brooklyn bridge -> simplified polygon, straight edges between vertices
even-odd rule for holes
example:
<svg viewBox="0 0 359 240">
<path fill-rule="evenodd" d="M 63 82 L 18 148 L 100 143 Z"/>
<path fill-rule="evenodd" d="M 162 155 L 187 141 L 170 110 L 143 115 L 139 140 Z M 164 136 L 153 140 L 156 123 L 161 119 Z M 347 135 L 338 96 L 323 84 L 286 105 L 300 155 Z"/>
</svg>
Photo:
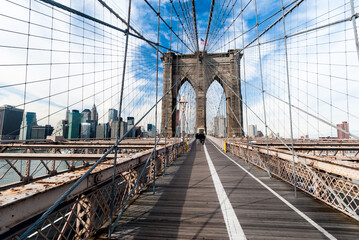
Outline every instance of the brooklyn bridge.
<svg viewBox="0 0 359 240">
<path fill-rule="evenodd" d="M 359 47 L 358 32 L 359 2 L 355 0 L 217 0 L 206 1 L 184 0 L 129 0 L 125 1 L 103 0 L 0 0 L 0 106 L 0 165 L 0 239 L 359 239 Z"/>
</svg>

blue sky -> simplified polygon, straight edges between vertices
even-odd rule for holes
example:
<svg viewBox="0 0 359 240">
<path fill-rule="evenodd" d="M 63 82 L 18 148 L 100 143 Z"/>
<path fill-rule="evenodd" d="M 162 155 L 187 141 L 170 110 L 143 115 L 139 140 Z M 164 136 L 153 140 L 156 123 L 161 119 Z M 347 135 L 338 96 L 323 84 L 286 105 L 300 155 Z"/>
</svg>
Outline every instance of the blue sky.
<svg viewBox="0 0 359 240">
<path fill-rule="evenodd" d="M 90 108 L 95 101 L 105 122 L 108 108 L 118 107 L 118 95 L 122 71 L 124 37 L 122 33 L 93 22 L 46 5 L 38 1 L 20 0 L 17 5 L 7 1 L 1 0 L 0 39 L 0 73 L 0 104 L 20 105 L 38 99 L 36 102 L 25 104 L 28 111 L 37 111 L 39 119 L 66 106 L 77 109 Z M 359 114 L 352 106 L 356 106 L 357 78 L 358 74 L 357 59 L 353 37 L 352 24 L 348 23 L 331 27 L 294 37 L 288 38 L 289 67 L 294 103 L 303 109 L 310 110 L 313 114 L 333 123 L 346 119 L 353 125 Z M 138 118 L 154 103 L 155 97 L 156 67 L 156 50 L 143 41 L 130 37 L 125 86 L 124 117 L 132 113 Z M 285 78 L 284 41 L 275 39 L 284 35 L 281 21 L 260 38 L 264 89 L 272 95 L 266 95 L 265 100 L 273 116 L 270 120 L 277 128 L 281 128 L 280 124 L 286 125 L 287 109 L 271 96 L 275 96 L 286 101 Z M 350 17 L 349 0 L 318 0 L 312 1 L 306 0 L 286 17 L 287 35 L 342 19 Z M 242 69 L 241 76 L 248 84 L 248 95 L 247 103 L 263 118 L 261 91 L 251 86 L 261 88 L 258 48 L 255 44 L 244 51 L 245 57 L 241 63 Z M 208 51 L 226 51 L 235 46 L 239 48 L 251 41 L 257 34 L 256 27 L 241 37 L 242 27 L 241 17 L 237 18 L 234 25 L 235 31 L 232 26 L 223 38 L 233 40 L 224 46 L 222 39 L 216 46 L 210 37 L 222 36 L 223 31 L 232 23 L 232 12 L 221 30 L 210 36 Z M 131 19 L 131 25 L 153 42 L 157 42 L 157 17 L 143 0 L 133 0 Z M 85 1 L 57 0 L 63 4 L 125 30 L 125 25 L 118 20 L 99 4 L 97 0 Z M 197 20 L 199 33 L 198 38 L 205 38 L 211 1 L 196 1 Z M 258 22 L 262 21 L 281 9 L 280 1 L 257 0 Z M 243 6 L 248 5 L 244 13 L 244 31 L 251 29 L 256 24 L 254 0 L 243 0 Z M 298 129 L 308 128 L 308 132 L 312 132 L 316 127 L 320 129 L 317 134 L 332 134 L 330 128 L 320 125 L 313 127 L 300 127 L 303 121 L 307 126 L 315 122 L 295 112 Z M 127 1 L 106 0 L 106 3 L 125 19 L 127 18 Z M 29 43 L 29 63 L 35 65 L 26 67 L 27 24 L 30 2 L 32 6 L 31 23 Z M 160 28 L 160 45 L 169 46 L 170 33 L 167 27 L 161 21 Z M 170 0 L 161 1 L 161 15 L 170 25 Z M 280 10 L 277 14 L 258 27 L 260 33 L 282 15 Z M 162 96 L 162 64 L 159 60 L 158 91 Z M 50 121 L 53 125 L 65 115 L 61 112 L 51 117 Z M 240 0 L 235 1 L 234 16 L 238 16 L 241 8 Z M 259 125 L 258 119 L 251 113 L 248 120 Z M 219 18 L 219 7 L 213 14 L 213 24 Z M 177 49 L 177 39 L 172 34 L 172 49 Z M 150 0 L 151 5 L 157 10 L 159 1 Z M 173 29 L 177 33 L 177 20 L 173 16 Z M 179 51 L 190 53 L 180 43 Z M 154 112 L 147 121 L 154 122 Z M 286 0 L 283 5 L 297 2 Z M 283 136 L 287 133 L 288 129 L 282 128 Z M 24 100 L 25 80 L 27 93 Z M 8 87 L 15 82 L 20 85 Z M 175 5 L 178 12 L 178 4 L 175 0 Z M 71 64 L 64 64 L 70 59 Z M 270 43 L 265 43 L 271 40 L 276 40 Z M 329 86 L 335 90 L 328 90 Z M 79 64 L 83 61 L 89 63 Z"/>
</svg>

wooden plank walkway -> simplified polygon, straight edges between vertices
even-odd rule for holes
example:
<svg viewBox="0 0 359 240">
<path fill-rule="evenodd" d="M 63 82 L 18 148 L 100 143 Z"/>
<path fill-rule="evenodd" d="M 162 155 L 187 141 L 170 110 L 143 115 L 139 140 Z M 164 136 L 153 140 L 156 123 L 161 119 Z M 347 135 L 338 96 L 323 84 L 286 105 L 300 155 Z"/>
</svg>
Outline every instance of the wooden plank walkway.
<svg viewBox="0 0 359 240">
<path fill-rule="evenodd" d="M 180 158 L 169 167 L 165 175 L 156 180 L 156 194 L 152 194 L 152 187 L 148 188 L 126 211 L 111 238 L 118 239 L 228 239 L 229 235 L 207 161 L 204 148 L 201 144 L 194 143 L 190 152 Z M 206 146 L 209 155 L 212 160 L 217 173 L 247 239 L 329 239 L 326 236 L 257 181 L 217 150 L 213 144 L 207 141 Z M 292 204 L 336 239 L 359 239 L 359 223 L 301 192 L 294 198 L 293 187 L 277 179 L 271 178 L 263 171 L 253 166 L 248 166 L 241 160 L 232 155 L 228 155 L 252 174 Z"/>
</svg>

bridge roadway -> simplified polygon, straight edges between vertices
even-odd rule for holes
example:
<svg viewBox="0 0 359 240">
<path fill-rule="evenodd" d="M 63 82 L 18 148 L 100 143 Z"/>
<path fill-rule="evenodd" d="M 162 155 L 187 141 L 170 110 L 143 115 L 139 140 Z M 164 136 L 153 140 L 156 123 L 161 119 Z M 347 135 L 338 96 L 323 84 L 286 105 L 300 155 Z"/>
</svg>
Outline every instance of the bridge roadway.
<svg viewBox="0 0 359 240">
<path fill-rule="evenodd" d="M 269 178 L 266 172 L 254 166 L 250 165 L 230 154 L 225 154 L 217 149 L 213 143 L 207 140 L 205 146 L 194 143 L 190 152 L 180 158 L 170 166 L 166 173 L 156 181 L 156 195 L 152 191 L 152 187 L 147 188 L 128 208 L 119 223 L 112 237 L 114 239 L 227 239 L 325 239 L 359 239 L 359 223 L 300 191 L 295 199 L 292 186 L 280 180 L 273 178 Z M 209 162 L 213 162 L 212 177 Z M 102 239 L 99 233 L 95 239 Z"/>
</svg>

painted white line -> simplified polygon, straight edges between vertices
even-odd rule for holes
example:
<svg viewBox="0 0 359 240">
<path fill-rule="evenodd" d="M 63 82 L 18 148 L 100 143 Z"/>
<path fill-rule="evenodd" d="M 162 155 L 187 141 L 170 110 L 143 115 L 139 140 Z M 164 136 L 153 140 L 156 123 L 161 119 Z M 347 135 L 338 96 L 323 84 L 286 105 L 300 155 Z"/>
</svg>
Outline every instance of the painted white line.
<svg viewBox="0 0 359 240">
<path fill-rule="evenodd" d="M 206 157 L 209 167 L 212 178 L 221 208 L 222 212 L 225 222 L 228 234 L 230 239 L 237 240 L 246 240 L 246 237 L 240 224 L 231 204 L 224 189 L 222 184 L 216 171 L 212 161 L 208 153 L 206 146 L 204 144 L 204 148 Z"/>
<path fill-rule="evenodd" d="M 239 164 L 224 153 L 211 142 L 214 147 L 225 156 L 239 167 L 269 191 L 283 202 L 289 207 L 302 217 L 313 226 L 319 230 L 322 233 L 329 239 L 334 240 L 336 240 L 336 238 L 320 226 L 305 214 L 298 209 L 293 205 L 281 196 L 268 186 L 259 179 L 252 174 Z"/>
</svg>

